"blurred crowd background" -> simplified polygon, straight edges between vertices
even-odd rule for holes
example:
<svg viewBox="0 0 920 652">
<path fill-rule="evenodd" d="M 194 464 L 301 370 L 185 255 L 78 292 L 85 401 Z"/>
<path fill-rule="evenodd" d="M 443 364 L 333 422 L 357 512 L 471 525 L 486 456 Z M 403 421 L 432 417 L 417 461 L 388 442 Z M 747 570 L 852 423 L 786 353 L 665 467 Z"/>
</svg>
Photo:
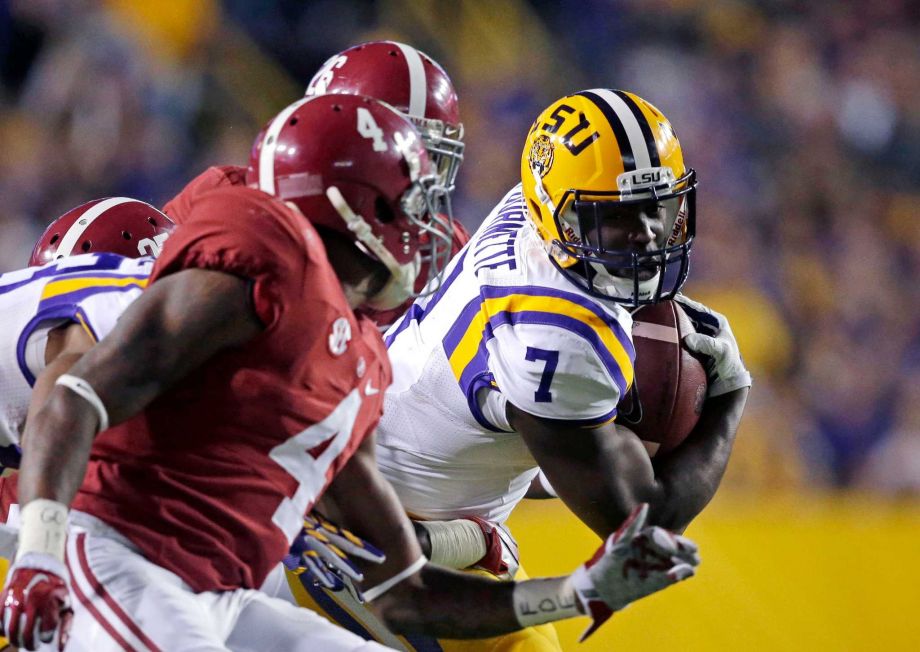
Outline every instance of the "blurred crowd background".
<svg viewBox="0 0 920 652">
<path fill-rule="evenodd" d="M 0 0 L 0 271 L 23 267 L 34 242 L 48 221 L 85 200 L 119 193 L 161 205 L 208 164 L 245 164 L 256 130 L 279 109 L 300 95 L 312 74 L 330 55 L 356 42 L 384 38 L 403 40 L 427 52 L 445 67 L 458 89 L 468 142 L 455 211 L 473 229 L 518 177 L 520 149 L 532 120 L 548 103 L 569 92 L 591 87 L 624 88 L 650 100 L 669 117 L 700 180 L 698 236 L 687 293 L 729 315 L 756 382 L 725 485 L 742 492 L 856 488 L 892 495 L 920 494 L 920 32 L 920 4 L 906 0 L 808 2 L 804 0 L 509 0 L 503 1 L 355 0 Z"/>
</svg>

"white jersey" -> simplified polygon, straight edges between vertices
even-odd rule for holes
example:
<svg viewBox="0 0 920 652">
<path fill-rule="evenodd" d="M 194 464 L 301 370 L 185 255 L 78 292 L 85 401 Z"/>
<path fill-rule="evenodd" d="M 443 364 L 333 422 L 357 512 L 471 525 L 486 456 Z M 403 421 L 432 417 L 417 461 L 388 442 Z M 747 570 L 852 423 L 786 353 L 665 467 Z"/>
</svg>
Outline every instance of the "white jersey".
<svg viewBox="0 0 920 652">
<path fill-rule="evenodd" d="M 18 446 L 35 379 L 45 366 L 44 354 L 48 331 L 68 321 L 80 323 L 96 342 L 109 333 L 122 313 L 145 287 L 153 264 L 154 258 L 128 259 L 111 254 L 87 254 L 60 259 L 40 267 L 32 267 L 0 275 L 0 396 L 0 447 Z"/>
<path fill-rule="evenodd" d="M 385 335 L 394 372 L 378 431 L 378 463 L 410 514 L 423 518 L 444 519 L 472 515 L 503 523 L 537 472 L 536 464 L 521 437 L 511 430 L 504 415 L 506 402 L 535 416 L 595 426 L 614 419 L 618 401 L 632 382 L 634 353 L 631 337 L 631 315 L 617 304 L 594 299 L 565 278 L 548 255 L 526 212 L 520 185 L 507 194 L 448 267 L 441 287 L 435 295 L 417 301 Z"/>
</svg>

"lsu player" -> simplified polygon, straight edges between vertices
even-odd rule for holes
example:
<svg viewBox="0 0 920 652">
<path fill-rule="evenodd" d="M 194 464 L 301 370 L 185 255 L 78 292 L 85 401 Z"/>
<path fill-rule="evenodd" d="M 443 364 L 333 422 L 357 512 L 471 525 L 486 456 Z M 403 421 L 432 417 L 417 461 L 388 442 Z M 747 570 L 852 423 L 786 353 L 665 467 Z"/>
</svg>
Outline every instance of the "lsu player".
<svg viewBox="0 0 920 652">
<path fill-rule="evenodd" d="M 442 67 L 427 55 L 406 44 L 390 41 L 378 41 L 357 45 L 331 56 L 308 83 L 306 97 L 328 94 L 363 94 L 382 100 L 401 112 L 418 128 L 427 152 L 437 168 L 441 183 L 446 190 L 441 208 L 448 216 L 453 216 L 449 201 L 463 157 L 464 146 L 457 94 L 449 77 Z M 413 649 L 412 642 L 404 637 L 395 637 L 363 608 L 359 599 L 339 583 L 338 590 L 327 590 L 328 582 L 317 582 L 314 574 L 300 574 L 292 572 L 288 575 L 294 600 L 299 604 L 320 612 L 367 638 L 375 638 L 392 647 Z M 469 564 L 448 555 L 436 554 L 436 561 L 454 566 L 478 564 L 495 570 L 507 567 L 502 553 L 514 543 L 500 527 L 469 515 L 459 527 L 472 542 L 471 550 L 465 551 L 462 558 L 471 560 Z M 245 168 L 231 166 L 211 167 L 194 180 L 163 208 L 179 224 L 184 220 L 194 198 L 214 188 L 246 184 Z M 408 308 L 408 304 L 386 311 L 364 307 L 360 310 L 382 325 L 390 324 Z M 452 253 L 457 253 L 470 237 L 458 221 L 453 221 Z M 518 637 L 555 641 L 555 632 L 549 627 L 537 627 L 535 632 L 526 632 Z M 426 525 L 431 528 L 452 526 L 433 522 Z M 427 538 L 428 530 L 418 528 L 419 535 Z M 471 526 L 479 535 L 468 531 Z M 481 545 L 479 536 L 486 537 Z M 431 645 L 426 639 L 421 645 Z"/>
<path fill-rule="evenodd" d="M 641 506 L 573 576 L 501 585 L 426 564 L 406 515 L 375 465 L 373 434 L 391 372 L 381 336 L 370 320 L 356 318 L 351 309 L 364 303 L 389 309 L 411 294 L 420 247 L 433 245 L 419 236 L 444 224 L 427 218 L 438 183 L 417 132 L 399 113 L 368 97 L 328 96 L 301 100 L 279 113 L 259 139 L 248 175 L 253 188 L 220 188 L 199 197 L 155 264 L 147 290 L 127 309 L 112 332 L 60 377 L 45 404 L 26 425 L 20 487 L 23 504 L 19 551 L 1 599 L 3 627 L 17 645 L 30 650 L 48 642 L 69 650 L 363 650 L 382 649 L 257 590 L 301 529 L 303 514 L 326 492 L 349 519 L 348 526 L 382 544 L 388 559 L 378 568 L 368 570 L 365 596 L 387 623 L 399 629 L 472 636 L 511 631 L 523 625 L 615 609 L 691 575 L 698 559 L 694 545 L 658 528 L 643 528 L 647 509 Z M 71 500 L 81 529 L 67 540 L 65 526 Z M 75 612 L 71 613 L 67 576 L 72 577 Z"/>
<path fill-rule="evenodd" d="M 113 197 L 88 202 L 69 211 L 50 224 L 34 247 L 28 268 L 0 275 L 0 309 L 4 316 L 0 329 L 0 451 L 3 467 L 18 467 L 20 437 L 33 393 L 48 390 L 58 375 L 73 362 L 73 355 L 80 355 L 111 330 L 120 314 L 142 291 L 154 259 L 174 225 L 163 213 L 144 202 L 124 197 Z"/>
<path fill-rule="evenodd" d="M 650 103 L 631 93 L 595 88 L 568 96 L 551 104 L 533 123 L 522 154 L 521 183 L 506 195 L 451 264 L 436 294 L 418 299 L 385 336 L 394 370 L 378 435 L 378 463 L 429 545 L 428 556 L 459 567 L 488 552 L 478 563 L 504 579 L 515 574 L 516 548 L 502 525 L 542 468 L 553 488 L 574 513 L 603 538 L 640 500 L 649 502 L 651 522 L 682 531 L 712 497 L 723 474 L 751 381 L 725 318 L 678 294 L 687 276 L 695 226 L 696 174 L 684 164 L 682 149 L 668 119 Z M 699 425 L 683 446 L 653 463 L 636 434 L 615 424 L 617 403 L 633 381 L 632 308 L 672 298 L 680 300 L 699 327 L 684 343 L 708 358 L 710 390 Z M 491 642 L 493 650 L 553 649 L 558 643 L 518 634 Z M 464 645 L 441 641 L 443 649 L 463 649 Z"/>
<path fill-rule="evenodd" d="M 31 406 L 39 405 L 58 379 L 85 351 L 110 331 L 121 312 L 142 292 L 155 257 L 174 226 L 166 216 L 147 203 L 121 196 L 90 201 L 69 211 L 50 224 L 35 245 L 27 268 L 0 275 L 0 405 L 0 464 L 5 469 L 18 469 L 21 457 L 21 436 Z M 19 511 L 16 496 L 16 476 L 7 472 L 0 480 L 0 555 L 0 578 L 5 578 L 8 562 L 16 548 Z"/>
</svg>

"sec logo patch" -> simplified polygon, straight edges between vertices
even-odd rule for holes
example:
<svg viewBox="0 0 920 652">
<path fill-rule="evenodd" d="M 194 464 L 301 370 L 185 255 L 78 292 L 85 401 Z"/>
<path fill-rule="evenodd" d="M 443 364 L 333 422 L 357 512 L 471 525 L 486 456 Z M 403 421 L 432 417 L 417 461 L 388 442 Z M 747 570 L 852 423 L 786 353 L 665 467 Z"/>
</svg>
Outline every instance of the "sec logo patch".
<svg viewBox="0 0 920 652">
<path fill-rule="evenodd" d="M 348 344 L 352 337 L 350 324 L 346 318 L 340 317 L 332 324 L 331 331 L 328 340 L 329 350 L 335 356 L 340 356 L 346 352 Z"/>
</svg>

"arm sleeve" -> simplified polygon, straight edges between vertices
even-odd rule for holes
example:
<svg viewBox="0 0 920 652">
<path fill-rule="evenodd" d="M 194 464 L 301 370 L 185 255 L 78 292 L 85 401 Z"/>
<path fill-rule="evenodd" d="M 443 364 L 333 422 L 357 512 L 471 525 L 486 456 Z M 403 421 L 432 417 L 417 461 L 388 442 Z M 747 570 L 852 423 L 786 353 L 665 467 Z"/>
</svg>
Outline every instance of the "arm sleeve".
<svg viewBox="0 0 920 652">
<path fill-rule="evenodd" d="M 499 389 L 515 407 L 536 417 L 564 420 L 586 426 L 594 426 L 613 420 L 616 415 L 616 406 L 632 378 L 632 361 L 619 351 L 617 356 L 599 338 L 578 333 L 566 328 L 545 324 L 518 324 L 497 327 L 487 345 L 489 353 L 489 365 Z"/>
<path fill-rule="evenodd" d="M 233 189 L 229 191 L 214 191 L 196 200 L 186 219 L 167 240 L 153 270 L 151 283 L 164 276 L 186 269 L 195 268 L 219 271 L 248 279 L 252 282 L 252 302 L 257 316 L 267 328 L 279 319 L 283 310 L 285 294 L 290 292 L 292 283 L 303 276 L 305 255 L 303 243 L 298 243 L 285 224 L 285 216 L 266 197 L 264 201 L 248 193 Z"/>
</svg>

